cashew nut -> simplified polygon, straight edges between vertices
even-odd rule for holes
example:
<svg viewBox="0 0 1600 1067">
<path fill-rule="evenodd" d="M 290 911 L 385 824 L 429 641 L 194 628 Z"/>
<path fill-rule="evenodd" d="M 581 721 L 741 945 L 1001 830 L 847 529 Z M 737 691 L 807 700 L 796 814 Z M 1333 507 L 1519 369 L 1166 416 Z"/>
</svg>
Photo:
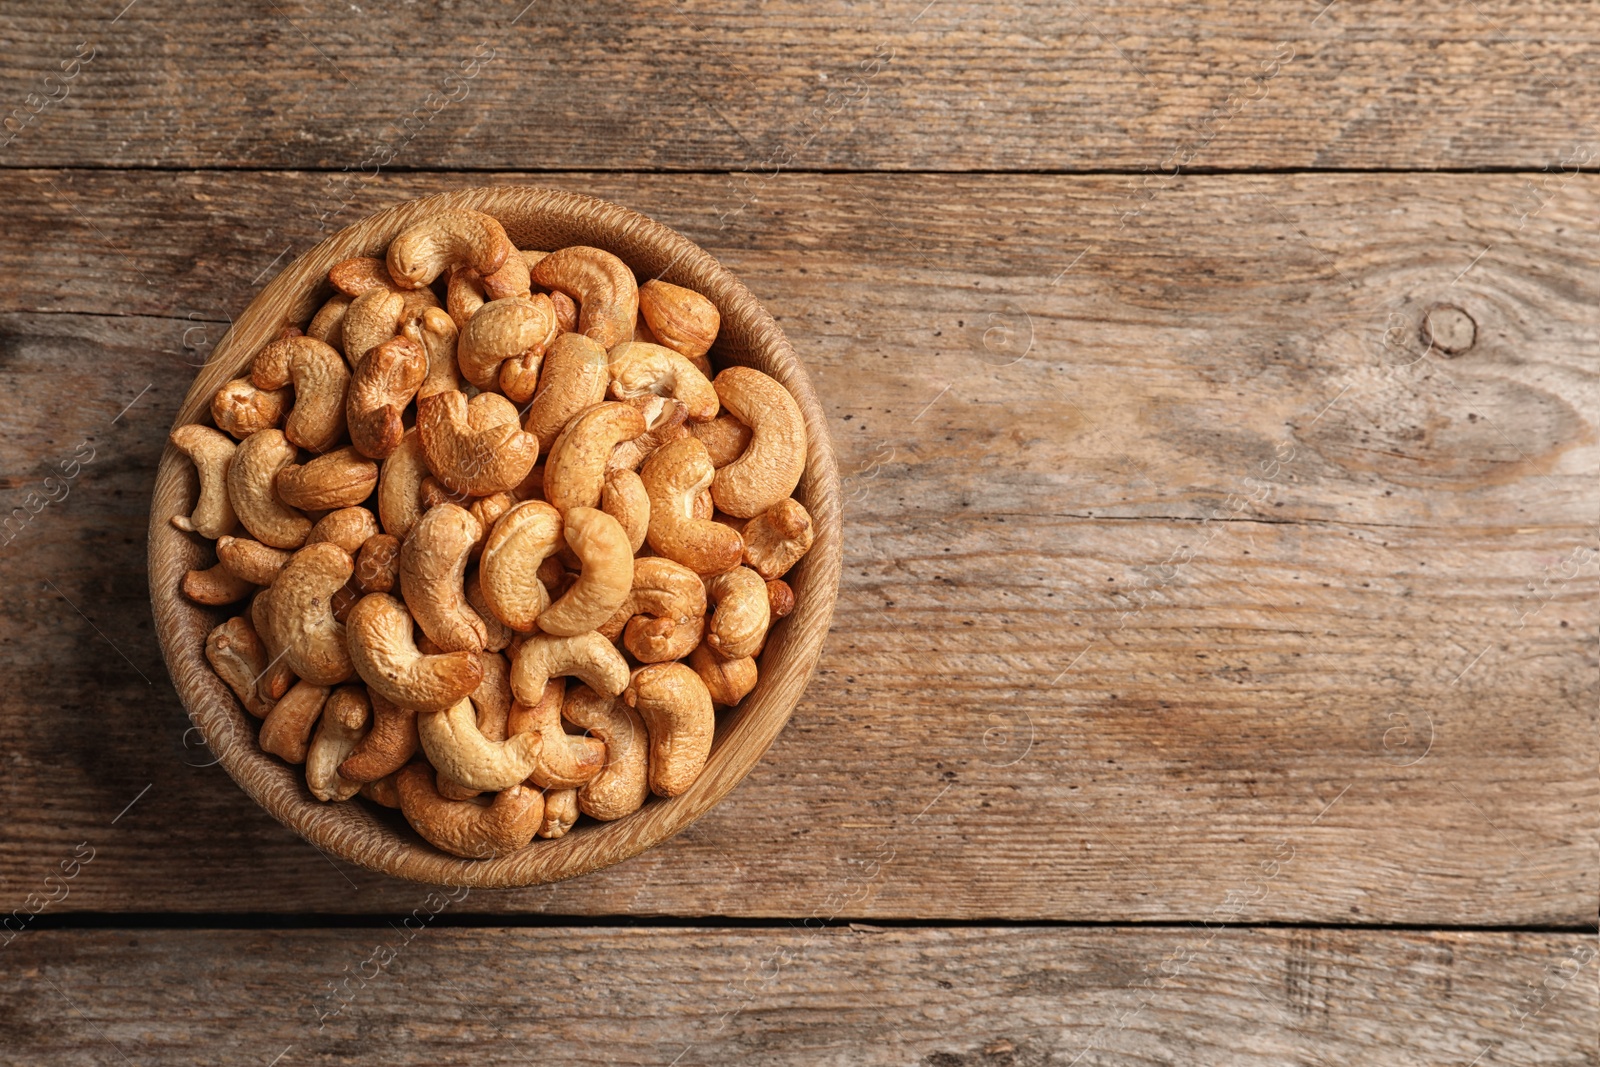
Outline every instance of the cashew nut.
<svg viewBox="0 0 1600 1067">
<path fill-rule="evenodd" d="M 685 625 L 706 615 L 707 603 L 704 582 L 694 570 L 669 559 L 650 556 L 634 560 L 632 585 L 628 596 L 612 616 L 597 628 L 602 635 L 613 641 L 622 635 L 629 620 L 638 615 L 654 617 Z"/>
<path fill-rule="evenodd" d="M 355 673 L 346 641 L 345 627 L 333 616 L 330 599 L 354 572 L 352 558 L 335 544 L 324 542 L 302 548 L 286 564 L 273 584 L 259 595 L 267 600 L 267 628 L 262 635 L 275 655 L 281 652 L 285 663 L 302 680 L 327 687 L 348 680 Z"/>
<path fill-rule="evenodd" d="M 660 343 L 692 359 L 704 357 L 715 340 L 720 327 L 720 312 L 709 299 L 695 291 L 655 279 L 640 285 L 638 295 L 639 311 Z"/>
<path fill-rule="evenodd" d="M 503 395 L 483 392 L 468 402 L 464 394 L 452 390 L 424 398 L 418 402 L 417 430 L 428 466 L 443 485 L 453 493 L 478 497 L 509 490 L 522 482 L 538 457 L 537 440 L 520 429 L 517 410 Z"/>
<path fill-rule="evenodd" d="M 542 293 L 530 296 L 509 297 L 483 304 L 461 328 L 457 349 L 457 359 L 462 375 L 478 389 L 492 389 L 499 383 L 503 363 L 514 360 L 523 371 L 531 370 L 536 377 L 545 346 L 555 322 L 554 310 L 549 298 Z"/>
<path fill-rule="evenodd" d="M 253 363 L 251 377 L 253 384 L 261 390 L 279 389 L 293 382 L 295 402 L 285 421 L 284 434 L 291 443 L 314 452 L 325 452 L 339 441 L 345 431 L 345 400 L 351 376 L 342 356 L 332 346 L 309 336 L 293 336 L 271 342 L 258 353 Z"/>
<path fill-rule="evenodd" d="M 302 680 L 294 685 L 272 708 L 261 726 L 259 741 L 262 750 L 278 756 L 291 764 L 299 764 L 305 761 L 312 729 L 321 712 L 330 690 L 328 686 L 315 684 Z"/>
<path fill-rule="evenodd" d="M 709 691 L 696 672 L 680 662 L 649 665 L 636 672 L 623 695 L 625 702 L 639 713 L 646 726 L 650 738 L 649 785 L 657 795 L 669 797 L 681 794 L 699 777 L 709 757 L 715 724 L 714 709 Z"/>
<path fill-rule="evenodd" d="M 253 585 L 270 585 L 292 555 L 290 551 L 271 548 L 251 539 L 224 535 L 219 537 L 215 546 L 219 563 L 237 578 Z"/>
<path fill-rule="evenodd" d="M 633 555 L 626 533 L 615 518 L 591 507 L 573 507 L 565 512 L 564 538 L 581 563 L 581 572 L 572 587 L 538 616 L 538 625 L 544 632 L 561 636 L 573 636 L 593 629 L 610 617 L 627 598 L 632 585 Z"/>
<path fill-rule="evenodd" d="M 755 686 L 759 679 L 758 665 L 753 657 L 726 658 L 713 650 L 709 645 L 702 643 L 689 654 L 687 662 L 705 684 L 715 705 L 736 706 Z"/>
<path fill-rule="evenodd" d="M 531 287 L 530 264 L 514 247 L 499 269 L 482 277 L 482 281 L 486 295 L 492 300 L 518 296 L 529 296 Z"/>
<path fill-rule="evenodd" d="M 419 748 L 416 711 L 398 706 L 377 693 L 369 690 L 372 718 L 371 730 L 354 746 L 351 753 L 338 765 L 338 773 L 343 779 L 365 783 L 374 782 L 396 771 L 407 763 Z"/>
<path fill-rule="evenodd" d="M 363 597 L 350 612 L 346 625 L 350 654 L 357 672 L 368 685 L 371 692 L 401 706 L 421 712 L 445 710 L 476 689 L 482 677 L 482 669 L 476 652 L 458 651 L 432 655 L 420 653 L 412 636 L 412 619 L 399 600 L 388 594 L 375 593 Z"/>
<path fill-rule="evenodd" d="M 623 645 L 633 657 L 643 663 L 658 663 L 684 658 L 700 643 L 705 631 L 706 620 L 703 615 L 683 621 L 640 615 L 629 620 L 623 633 Z"/>
<path fill-rule="evenodd" d="M 405 312 L 405 299 L 399 292 L 385 288 L 373 288 L 355 298 L 344 314 L 342 329 L 344 356 L 350 368 L 357 370 L 370 351 L 399 333 Z"/>
<path fill-rule="evenodd" d="M 754 570 L 741 566 L 706 579 L 706 589 L 709 601 L 716 605 L 705 641 L 713 649 L 729 659 L 755 655 L 762 647 L 771 621 L 769 600 L 765 581 Z"/>
<path fill-rule="evenodd" d="M 711 490 L 718 509 L 741 519 L 756 516 L 792 494 L 804 469 L 807 447 L 804 421 L 797 403 L 779 381 L 748 367 L 730 367 L 719 373 L 713 383 L 724 407 L 752 430 L 751 443 L 742 456 L 717 470 Z"/>
<path fill-rule="evenodd" d="M 811 547 L 814 538 L 812 521 L 806 509 L 792 498 L 786 498 L 748 521 L 741 532 L 745 543 L 745 561 L 766 580 L 777 579 L 790 570 Z"/>
<path fill-rule="evenodd" d="M 578 805 L 582 812 L 602 821 L 615 820 L 638 810 L 650 794 L 647 778 L 648 758 L 648 737 L 643 719 L 621 699 L 596 693 L 586 685 L 576 685 L 568 692 L 562 711 L 562 716 L 575 725 L 588 731 L 605 745 L 605 767 L 578 791 Z"/>
<path fill-rule="evenodd" d="M 577 821 L 580 812 L 577 801 L 577 789 L 550 790 L 545 797 L 545 808 L 537 836 L 546 839 L 555 839 L 565 836 Z"/>
<path fill-rule="evenodd" d="M 475 570 L 467 575 L 465 583 L 466 598 L 470 606 L 484 625 L 486 633 L 485 650 L 498 653 L 509 646 L 515 635 L 514 631 L 494 614 L 483 594 L 480 573 Z"/>
<path fill-rule="evenodd" d="M 264 429 L 248 435 L 237 447 L 225 478 L 228 496 L 239 520 L 255 539 L 274 548 L 296 548 L 304 542 L 312 526 L 311 521 L 298 511 L 285 505 L 275 493 L 274 482 L 279 470 L 297 459 L 297 451 L 279 429 Z"/>
<path fill-rule="evenodd" d="M 607 349 L 631 338 L 638 311 L 638 286 L 632 271 L 621 259 L 601 249 L 585 246 L 569 246 L 542 258 L 532 269 L 532 279 L 539 285 L 568 294 L 579 306 L 578 332 Z"/>
<path fill-rule="evenodd" d="M 440 774 L 469 789 L 491 791 L 509 788 L 529 777 L 543 744 L 542 738 L 535 734 L 512 734 L 503 742 L 490 741 L 477 727 L 475 708 L 470 700 L 463 699 L 445 711 L 418 714 L 418 732 L 423 749 Z"/>
<path fill-rule="evenodd" d="M 507 723 L 512 703 L 509 680 L 509 666 L 504 656 L 486 652 L 479 657 L 483 671 L 483 680 L 468 698 L 476 712 L 475 723 L 476 729 L 488 742 L 503 743 L 508 737 Z M 453 800 L 464 800 L 483 793 L 482 789 L 468 787 L 441 774 L 436 781 L 441 795 Z"/>
<path fill-rule="evenodd" d="M 413 527 L 401 546 L 399 565 L 402 591 L 411 614 L 424 633 L 444 651 L 483 651 L 487 637 L 485 626 L 465 598 L 464 577 L 471 547 L 482 535 L 481 524 L 466 510 L 453 504 L 444 504 L 429 509 Z"/>
<path fill-rule="evenodd" d="M 449 271 L 447 287 L 446 308 L 459 330 L 464 330 L 471 319 L 487 300 L 482 278 L 477 272 L 464 265 L 455 265 Z"/>
<path fill-rule="evenodd" d="M 766 581 L 770 612 L 774 621 L 785 617 L 792 612 L 795 606 L 795 594 L 787 582 L 777 579 Z"/>
<path fill-rule="evenodd" d="M 396 775 L 392 773 L 376 780 L 362 783 L 358 794 L 385 807 L 398 810 L 400 806 L 399 794 L 395 781 Z"/>
<path fill-rule="evenodd" d="M 379 532 L 378 521 L 366 507 L 347 507 L 328 512 L 318 521 L 307 537 L 305 544 L 328 542 L 335 544 L 353 556 L 358 552 L 367 539 Z"/>
<path fill-rule="evenodd" d="M 420 488 L 429 471 L 418 432 L 413 428 L 405 433 L 399 446 L 381 463 L 378 490 L 378 508 L 383 530 L 403 539 L 422 514 L 419 502 Z"/>
<path fill-rule="evenodd" d="M 345 316 L 353 301 L 352 297 L 342 292 L 334 294 L 314 315 L 305 332 L 307 336 L 329 345 L 343 355 L 343 325 Z"/>
<path fill-rule="evenodd" d="M 248 377 L 233 379 L 223 386 L 212 400 L 211 411 L 215 425 L 220 429 L 241 440 L 261 430 L 275 427 L 282 421 L 291 397 L 291 390 L 287 387 L 269 391 L 257 389 Z"/>
<path fill-rule="evenodd" d="M 338 768 L 369 731 L 370 707 L 365 689 L 360 686 L 343 686 L 333 691 L 324 703 L 321 718 L 306 754 L 305 763 L 307 784 L 313 795 L 322 802 L 347 800 L 358 792 L 362 784 L 339 776 Z"/>
<path fill-rule="evenodd" d="M 590 631 L 572 636 L 536 634 L 528 638 L 516 650 L 511 677 L 513 694 L 518 702 L 529 705 L 537 704 L 550 677 L 575 676 L 597 691 L 614 695 L 627 686 L 628 664 L 611 643 L 598 633 Z"/>
<path fill-rule="evenodd" d="M 391 593 L 398 579 L 400 564 L 401 541 L 391 534 L 374 534 L 361 545 L 355 564 L 354 581 L 362 594 L 377 592 Z"/>
<path fill-rule="evenodd" d="M 549 604 L 549 593 L 537 574 L 540 565 L 564 545 L 563 518 L 554 507 L 541 501 L 524 501 L 509 510 L 495 523 L 486 540 L 480 559 L 479 571 L 483 596 L 493 614 L 512 629 L 524 633 L 534 630 L 539 616 Z"/>
<path fill-rule="evenodd" d="M 524 428 L 537 437 L 541 450 L 548 452 L 563 429 L 575 415 L 604 400 L 608 374 L 605 349 L 582 334 L 566 333 L 556 339 L 545 358 L 531 406 L 524 421 Z"/>
<path fill-rule="evenodd" d="M 388 272 L 400 288 L 419 289 L 430 284 L 452 263 L 464 263 L 485 276 L 493 274 L 514 250 L 501 224 L 491 216 L 480 212 L 460 208 L 444 210 L 412 225 L 390 243 L 387 254 Z"/>
<path fill-rule="evenodd" d="M 440 796 L 435 785 L 433 771 L 423 764 L 410 764 L 397 775 L 396 782 L 401 810 L 412 827 L 428 842 L 442 851 L 465 858 L 490 858 L 526 847 L 542 822 L 544 799 L 539 791 L 520 785 L 498 792 L 491 804 L 485 805 L 472 800 L 452 801 Z"/>
<path fill-rule="evenodd" d="M 231 619 L 209 632 L 205 648 L 205 655 L 212 668 L 234 693 L 248 712 L 259 718 L 264 718 L 270 710 L 273 701 L 262 698 L 257 685 L 267 669 L 268 657 L 265 647 L 247 617 L 240 616 Z"/>
<path fill-rule="evenodd" d="M 390 275 L 384 261 L 375 257 L 359 256 L 343 260 L 331 267 L 328 273 L 329 282 L 342 293 L 351 297 L 356 297 L 376 288 L 395 290 L 400 288 Z"/>
<path fill-rule="evenodd" d="M 715 468 L 721 468 L 739 458 L 748 448 L 752 435 L 750 428 L 730 414 L 724 413 L 711 420 L 692 424 L 688 430 L 705 445 Z"/>
<path fill-rule="evenodd" d="M 617 444 L 606 464 L 608 471 L 624 469 L 636 471 L 647 457 L 664 444 L 690 435 L 686 425 L 687 409 L 680 401 L 652 395 L 626 402 L 638 408 L 646 421 L 646 431 L 635 439 Z"/>
<path fill-rule="evenodd" d="M 607 355 L 611 395 L 620 399 L 630 399 L 650 395 L 669 396 L 684 403 L 689 420 L 708 421 L 717 415 L 720 405 L 717 393 L 710 381 L 681 354 L 665 346 L 636 342 L 626 342 L 611 349 Z"/>
<path fill-rule="evenodd" d="M 172 525 L 178 529 L 215 539 L 232 532 L 238 521 L 227 495 L 226 475 L 237 446 L 227 435 L 217 430 L 197 424 L 187 424 L 172 431 L 169 437 L 170 443 L 194 462 L 199 482 L 199 494 L 190 516 L 175 515 L 171 519 Z"/>
<path fill-rule="evenodd" d="M 544 495 L 549 502 L 562 511 L 575 507 L 594 508 L 600 503 L 606 475 L 606 464 L 616 446 L 645 432 L 645 418 L 637 408 L 627 403 L 595 403 L 569 421 L 549 448 L 545 464 Z"/>
<path fill-rule="evenodd" d="M 618 521 L 626 532 L 632 550 L 636 555 L 645 543 L 649 517 L 649 499 L 641 478 L 633 470 L 619 469 L 606 473 L 601 496 L 601 509 Z"/>
<path fill-rule="evenodd" d="M 460 390 L 461 384 L 457 359 L 459 332 L 455 323 L 448 314 L 438 308 L 427 308 L 417 316 L 408 317 L 402 327 L 402 334 L 422 347 L 427 357 L 427 373 L 417 395 L 423 397 L 450 390 Z"/>
<path fill-rule="evenodd" d="M 240 578 L 220 562 L 207 569 L 192 569 L 186 572 L 181 584 L 181 591 L 190 599 L 198 603 L 210 606 L 217 606 L 235 603 L 250 595 L 254 588 L 253 584 Z"/>
<path fill-rule="evenodd" d="M 738 533 L 715 521 L 695 517 L 696 501 L 717 475 L 703 445 L 691 436 L 662 445 L 645 462 L 640 472 L 649 500 L 648 542 L 656 552 L 704 574 L 716 574 L 737 565 L 743 554 L 743 542 Z"/>
<path fill-rule="evenodd" d="M 263 700 L 270 703 L 282 697 L 296 680 L 296 676 L 284 659 L 282 647 L 276 644 L 270 621 L 270 599 L 264 594 L 267 590 L 260 590 L 252 600 L 250 606 L 250 622 L 262 642 L 267 655 L 266 664 L 257 682 L 257 690 Z"/>
<path fill-rule="evenodd" d="M 405 432 L 402 416 L 427 374 L 427 356 L 421 345 L 402 336 L 392 336 L 371 350 L 359 364 L 350 383 L 346 408 L 351 441 L 360 452 L 373 459 L 385 459 L 398 448 Z"/>
<path fill-rule="evenodd" d="M 279 498 L 290 506 L 310 511 L 324 511 L 359 505 L 370 496 L 378 481 L 378 465 L 360 454 L 354 447 L 347 446 L 314 458 L 307 464 L 290 463 L 281 468 L 276 475 L 275 485 Z"/>
<path fill-rule="evenodd" d="M 512 736 L 538 737 L 541 741 L 539 755 L 529 773 L 532 782 L 546 789 L 574 788 L 591 780 L 603 769 L 606 755 L 603 743 L 592 738 L 567 734 L 560 725 L 566 685 L 563 678 L 552 678 L 543 687 L 539 700 L 532 704 L 514 700 L 507 721 L 507 729 Z"/>
</svg>

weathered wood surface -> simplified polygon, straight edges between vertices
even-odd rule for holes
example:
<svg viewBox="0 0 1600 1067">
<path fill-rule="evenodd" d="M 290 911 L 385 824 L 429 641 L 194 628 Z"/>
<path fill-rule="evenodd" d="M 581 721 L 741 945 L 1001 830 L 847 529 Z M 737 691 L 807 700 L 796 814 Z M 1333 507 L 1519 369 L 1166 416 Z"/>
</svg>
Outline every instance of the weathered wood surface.
<svg viewBox="0 0 1600 1067">
<path fill-rule="evenodd" d="M 719 228 L 727 188 L 716 176 L 572 175 L 548 180 L 634 206 L 690 234 L 739 274 L 785 324 L 830 411 L 848 487 L 846 577 L 824 668 L 766 761 L 718 809 L 662 849 L 573 884 L 472 897 L 461 911 L 768 916 L 1593 924 L 1596 889 L 1597 392 L 1600 185 L 1582 176 L 1521 219 L 1518 176 L 1280 176 L 1189 178 L 1168 186 L 1125 226 L 1126 178 L 781 175 L 737 228 Z M 143 530 L 152 469 L 168 422 L 223 317 L 312 236 L 321 175 L 24 171 L 0 175 L 11 239 L 0 246 L 0 468 L 10 509 L 88 439 L 94 461 L 0 553 L 0 634 L 9 667 L 0 696 L 0 902 L 16 907 L 80 840 L 99 850 L 55 911 L 374 912 L 409 908 L 418 888 L 329 862 L 260 813 L 207 759 L 162 675 L 145 593 Z M 1456 356 L 1422 348 L 1417 321 L 1434 303 L 1458 304 L 1477 321 L 1476 343 Z M 361 189 L 360 209 L 492 177 L 388 174 Z"/>
<path fill-rule="evenodd" d="M 923 0 L 865 5 L 833 0 L 711 6 L 654 0 L 584 4 L 582 19 L 517 0 L 475 4 L 192 3 L 101 0 L 79 5 L 13 5 L 0 15 L 0 114 L 17 116 L 0 136 L 0 165 L 523 169 L 813 169 L 1057 170 L 1209 168 L 1578 168 L 1596 159 L 1600 89 L 1587 74 L 1600 54 L 1600 27 L 1583 5 L 1555 0 L 1390 0 L 1382 4 L 1276 0 L 1247 4 L 1174 5 L 1156 0 L 976 4 Z"/>
<path fill-rule="evenodd" d="M 1037 1067 L 1044 1064 L 1470 1064 L 1579 1065 L 1600 1063 L 1595 1041 L 1596 951 L 1592 935 L 1255 929 L 676 929 L 672 930 L 431 928 L 423 892 L 390 927 L 310 931 L 57 931 L 24 935 L 8 948 L 0 982 L 0 1042 L 14 1062 L 34 1064 L 524 1064 L 531 1060 L 568 1064 L 918 1064 L 927 1067 Z"/>
</svg>

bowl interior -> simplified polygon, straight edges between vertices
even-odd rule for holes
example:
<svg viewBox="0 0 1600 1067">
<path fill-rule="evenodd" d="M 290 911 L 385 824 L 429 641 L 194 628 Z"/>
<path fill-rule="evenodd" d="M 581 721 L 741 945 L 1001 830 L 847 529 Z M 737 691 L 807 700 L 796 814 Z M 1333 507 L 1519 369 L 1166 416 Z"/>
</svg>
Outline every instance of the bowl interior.
<svg viewBox="0 0 1600 1067">
<path fill-rule="evenodd" d="M 789 578 L 797 598 L 794 612 L 775 626 L 761 658 L 759 685 L 735 710 L 720 712 L 712 753 L 704 771 L 690 789 L 673 799 L 651 798 L 641 810 L 617 822 L 598 824 L 586 819 L 567 836 L 489 860 L 464 860 L 436 850 L 408 828 L 400 817 L 361 800 L 326 805 L 310 796 L 301 767 L 288 765 L 258 749 L 255 723 L 211 669 L 202 652 L 206 633 L 240 609 L 199 607 L 180 594 L 184 571 L 211 563 L 206 543 L 171 526 L 170 517 L 190 512 L 199 488 L 190 463 L 170 445 L 162 456 L 153 497 L 149 543 L 150 582 L 156 627 L 170 674 L 188 712 L 229 774 L 272 815 L 316 845 L 348 861 L 408 879 L 438 884 L 502 887 L 538 884 L 566 878 L 626 859 L 678 832 L 725 796 L 761 757 L 792 713 L 818 660 L 836 599 L 841 557 L 839 479 L 821 408 L 786 338 L 748 290 L 708 254 L 675 231 L 625 208 L 589 197 L 530 187 L 494 187 L 463 190 L 396 205 L 337 233 L 295 260 L 252 301 L 198 375 L 173 425 L 210 421 L 209 401 L 222 384 L 245 373 L 255 354 L 286 323 L 303 324 L 333 291 L 325 279 L 331 265 L 354 255 L 382 255 L 391 239 L 411 223 L 444 207 L 468 207 L 496 216 L 518 248 L 548 250 L 581 243 L 616 253 L 643 278 L 655 277 L 699 291 L 718 305 L 722 330 L 711 354 L 716 366 L 746 365 L 772 375 L 793 393 L 807 422 L 808 458 L 796 496 L 811 512 L 816 533 L 814 546 Z"/>
</svg>

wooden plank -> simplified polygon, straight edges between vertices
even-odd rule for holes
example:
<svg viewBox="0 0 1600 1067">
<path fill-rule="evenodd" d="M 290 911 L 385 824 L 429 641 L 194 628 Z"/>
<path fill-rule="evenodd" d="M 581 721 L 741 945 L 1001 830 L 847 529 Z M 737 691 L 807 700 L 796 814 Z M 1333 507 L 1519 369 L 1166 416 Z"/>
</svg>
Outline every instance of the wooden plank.
<svg viewBox="0 0 1600 1067">
<path fill-rule="evenodd" d="M 707 6 L 658 0 L 585 4 L 583 19 L 562 18 L 518 0 L 436 9 L 423 3 L 359 9 L 320 0 L 172 5 L 103 1 L 0 16 L 8 63 L 0 74 L 0 114 L 9 118 L 0 165 L 95 166 L 519 169 L 718 169 L 1149 170 L 1184 168 L 1581 168 L 1596 159 L 1600 89 L 1584 75 L 1600 52 L 1595 21 L 1560 0 L 1349 4 L 1275 0 L 1246 4 L 1173 6 L 1156 0 L 993 3 L 915 0 L 864 6 L 836 0 Z"/>
<path fill-rule="evenodd" d="M 564 1063 L 922 1064 L 939 1067 L 1084 1063 L 1385 1064 L 1595 1064 L 1593 935 L 1255 929 L 679 929 L 675 930 L 430 928 L 430 903 L 419 889 L 414 910 L 373 929 L 266 931 L 54 931 L 25 935 L 10 947 L 0 987 L 0 1032 L 16 1061 L 34 1064 L 278 1063 L 525 1064 L 534 1048 L 542 1060 Z"/>
<path fill-rule="evenodd" d="M 771 182 L 749 228 L 719 233 L 715 178 L 571 174 L 557 180 L 642 208 L 702 240 L 782 318 L 832 413 L 848 488 L 846 578 L 824 670 L 761 768 L 712 814 L 662 849 L 573 884 L 471 898 L 463 910 L 602 914 L 1198 920 L 1503 924 L 1592 922 L 1596 886 L 1596 425 L 1597 185 L 1583 178 L 1521 221 L 1513 176 L 1270 176 L 1185 179 L 1121 229 L 1118 178 L 783 176 Z M 16 239 L 0 250 L 10 287 L 0 299 L 0 470 L 14 506 L 86 438 L 97 458 L 0 556 L 0 635 L 12 666 L 1 696 L 0 901 L 16 907 L 79 841 L 100 851 L 57 910 L 370 912 L 400 908 L 417 890 L 325 859 L 278 828 L 183 740 L 186 721 L 161 676 L 142 575 L 144 508 L 161 437 L 208 339 L 192 332 L 249 297 L 321 176 L 23 172 L 2 178 Z M 1477 320 L 1477 341 L 1458 356 L 1422 350 L 1417 321 L 1435 303 L 1457 303 Z M 462 175 L 383 176 L 367 205 L 472 180 Z"/>
</svg>

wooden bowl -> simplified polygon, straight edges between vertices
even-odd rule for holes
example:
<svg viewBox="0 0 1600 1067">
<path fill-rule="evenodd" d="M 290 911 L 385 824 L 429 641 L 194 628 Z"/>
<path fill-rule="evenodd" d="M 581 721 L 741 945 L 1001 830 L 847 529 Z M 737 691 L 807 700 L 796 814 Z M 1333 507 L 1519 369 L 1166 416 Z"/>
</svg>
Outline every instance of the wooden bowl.
<svg viewBox="0 0 1600 1067">
<path fill-rule="evenodd" d="M 815 545 L 790 577 L 798 606 L 775 627 L 760 660 L 760 684 L 734 711 L 721 711 L 712 752 L 702 775 L 686 792 L 670 799 L 652 797 L 641 810 L 612 823 L 583 822 L 568 835 L 489 860 L 460 859 L 427 845 L 398 815 L 360 800 L 326 804 L 311 797 L 302 772 L 259 749 L 255 724 L 203 656 L 207 633 L 241 608 L 204 608 L 183 598 L 179 585 L 186 571 L 211 562 L 205 542 L 170 525 L 171 516 L 190 513 L 199 487 L 190 463 L 170 445 L 161 459 L 153 496 L 149 541 L 150 586 L 156 627 L 170 675 L 190 716 L 229 775 L 269 813 L 319 848 L 358 865 L 420 882 L 481 887 L 510 887 L 544 883 L 579 875 L 626 859 L 677 833 L 723 798 L 753 768 L 788 720 L 818 661 L 836 600 L 841 560 L 841 501 L 837 470 L 821 407 L 792 348 L 772 318 L 735 277 L 686 237 L 633 211 L 591 197 L 531 187 L 506 186 L 458 191 L 397 205 L 343 230 L 301 256 L 264 288 L 225 336 L 191 388 L 173 425 L 210 421 L 209 401 L 224 382 L 244 374 L 255 354 L 286 323 L 303 324 L 332 292 L 326 273 L 338 261 L 357 255 L 382 255 L 391 239 L 411 223 L 445 207 L 468 207 L 496 216 L 518 248 L 551 250 L 576 243 L 600 247 L 618 255 L 643 277 L 658 277 L 703 293 L 722 313 L 721 334 L 710 354 L 719 367 L 745 364 L 783 382 L 796 399 L 807 424 L 808 459 L 796 496 L 809 510 L 816 526 Z"/>
</svg>

